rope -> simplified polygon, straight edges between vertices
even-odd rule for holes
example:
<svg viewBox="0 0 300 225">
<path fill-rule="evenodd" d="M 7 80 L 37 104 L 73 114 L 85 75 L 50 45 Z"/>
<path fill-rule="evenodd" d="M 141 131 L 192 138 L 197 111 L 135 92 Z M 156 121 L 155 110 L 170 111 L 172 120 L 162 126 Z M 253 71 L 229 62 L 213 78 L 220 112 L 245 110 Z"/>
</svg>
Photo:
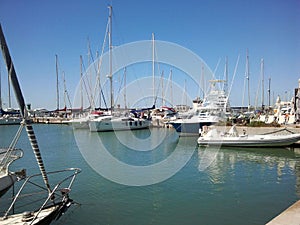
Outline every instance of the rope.
<svg viewBox="0 0 300 225">
<path fill-rule="evenodd" d="M 12 154 L 13 150 L 15 150 L 15 147 L 19 139 L 24 126 L 24 125 L 21 124 L 17 132 L 4 156 L 0 163 L 1 167 L 2 168 L 6 168 L 6 167 L 10 162 L 10 160 L 9 160 Z"/>
<path fill-rule="evenodd" d="M 270 132 L 262 134 L 265 135 L 272 134 L 281 132 L 286 131 L 289 133 L 294 134 L 294 132 L 291 132 L 293 131 L 286 129 L 288 128 L 283 128 L 285 129 L 282 129 Z"/>
</svg>

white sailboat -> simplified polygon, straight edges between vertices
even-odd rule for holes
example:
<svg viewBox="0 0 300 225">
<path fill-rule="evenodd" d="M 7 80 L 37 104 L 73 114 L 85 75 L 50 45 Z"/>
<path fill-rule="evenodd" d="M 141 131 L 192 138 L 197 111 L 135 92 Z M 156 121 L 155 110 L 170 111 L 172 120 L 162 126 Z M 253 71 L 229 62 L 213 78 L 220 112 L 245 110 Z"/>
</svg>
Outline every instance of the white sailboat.
<svg viewBox="0 0 300 225">
<path fill-rule="evenodd" d="M 0 70 L 0 125 L 11 125 L 20 124 L 21 120 L 19 113 L 12 111 L 11 112 L 3 110 L 2 101 L 2 83 L 1 78 L 2 80 L 1 71 L 1 67 Z M 10 98 L 10 94 L 9 97 Z M 10 99 L 9 100 L 10 103 Z"/>
<path fill-rule="evenodd" d="M 15 161 L 22 157 L 23 155 L 23 150 L 10 147 L 8 148 L 1 148 L 0 151 L 0 197 L 6 193 L 9 189 L 16 181 L 25 177 L 25 170 L 22 170 L 17 172 L 13 172 L 9 170 L 9 166 Z"/>
<path fill-rule="evenodd" d="M 18 104 L 20 108 L 20 113 L 22 117 L 22 122 L 19 131 L 19 135 L 24 127 L 25 127 L 33 151 L 40 170 L 40 174 L 33 175 L 26 178 L 17 193 L 14 197 L 8 209 L 2 217 L 0 217 L 0 224 L 18 224 L 22 225 L 27 224 L 49 224 L 54 220 L 59 219 L 62 214 L 69 208 L 73 201 L 68 197 L 75 178 L 80 171 L 80 169 L 74 168 L 51 172 L 46 172 L 39 148 L 32 125 L 28 119 L 28 114 L 25 103 L 10 54 L 6 42 L 0 23 L 0 44 L 3 55 L 9 74 L 10 80 L 14 89 Z M 48 176 L 52 176 L 57 179 L 62 179 L 52 186 L 49 181 Z M 38 201 L 42 201 L 40 205 L 36 205 Z M 45 186 L 43 186 L 39 183 L 43 181 Z M 13 149 L 16 143 L 16 141 L 11 148 Z M 19 202 L 25 203 L 27 204 L 19 204 Z M 33 205 L 29 208 L 29 203 Z M 34 189 L 36 192 L 32 193 Z M 24 197 L 23 194 L 27 194 Z M 63 174 L 65 177 L 62 178 Z"/>
<path fill-rule="evenodd" d="M 113 94 L 112 65 L 112 6 L 109 6 L 109 27 L 108 31 L 109 41 L 109 73 L 108 77 L 110 82 L 110 104 L 111 114 L 109 115 L 104 115 L 94 119 L 89 120 L 88 124 L 89 124 L 90 131 L 95 132 L 105 131 L 124 130 L 131 130 L 144 129 L 149 127 L 151 123 L 151 121 L 147 119 L 128 116 L 116 116 L 114 113 L 114 98 Z"/>
</svg>

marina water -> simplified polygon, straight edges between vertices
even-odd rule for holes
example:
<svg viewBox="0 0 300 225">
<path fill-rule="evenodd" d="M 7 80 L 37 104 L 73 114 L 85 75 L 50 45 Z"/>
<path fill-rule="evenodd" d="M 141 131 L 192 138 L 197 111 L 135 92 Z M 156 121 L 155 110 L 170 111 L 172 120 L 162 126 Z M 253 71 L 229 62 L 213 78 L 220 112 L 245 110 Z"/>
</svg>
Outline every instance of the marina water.
<svg viewBox="0 0 300 225">
<path fill-rule="evenodd" d="M 139 139 L 147 139 L 151 135 L 159 137 L 163 131 L 166 136 L 163 142 L 150 151 L 135 151 L 125 146 L 113 132 L 92 133 L 87 130 L 73 130 L 71 126 L 63 125 L 44 125 L 40 124 L 34 126 L 47 171 L 57 170 L 72 167 L 78 167 L 82 170 L 74 184 L 70 197 L 80 204 L 73 205 L 61 219 L 53 223 L 66 225 L 93 224 L 153 224 L 157 225 L 178 224 L 202 224 L 206 225 L 215 224 L 242 224 L 247 225 L 264 224 L 300 198 L 300 154 L 284 148 L 247 149 L 227 148 L 216 151 L 197 147 L 197 137 L 178 137 L 177 133 L 170 129 L 157 129 L 120 132 L 125 141 L 127 135 L 134 136 Z M 86 157 L 78 145 L 77 137 L 86 137 L 92 140 L 100 139 L 104 147 L 110 149 L 110 154 L 119 160 L 128 164 L 139 166 L 148 165 L 162 161 L 169 156 L 176 150 L 181 158 L 191 155 L 186 164 L 173 176 L 163 181 L 143 186 L 130 186 L 117 183 L 105 178 L 95 171 L 85 159 Z M 24 157 L 12 164 L 11 171 L 25 168 L 28 175 L 39 173 L 37 165 L 25 132 L 23 132 L 17 147 L 24 149 Z M 8 146 L 19 126 L 0 126 L 0 146 Z M 5 201 L 13 194 L 11 189 L 0 201 L 0 208 L 1 214 L 4 210 Z M 95 152 L 95 142 L 85 141 L 85 148 Z M 203 167 L 202 160 L 213 155 L 213 161 Z M 145 149 L 149 148 L 149 143 L 145 142 Z M 128 180 L 133 179 L 132 175 L 128 174 Z M 108 168 L 112 171 L 116 168 Z"/>
</svg>

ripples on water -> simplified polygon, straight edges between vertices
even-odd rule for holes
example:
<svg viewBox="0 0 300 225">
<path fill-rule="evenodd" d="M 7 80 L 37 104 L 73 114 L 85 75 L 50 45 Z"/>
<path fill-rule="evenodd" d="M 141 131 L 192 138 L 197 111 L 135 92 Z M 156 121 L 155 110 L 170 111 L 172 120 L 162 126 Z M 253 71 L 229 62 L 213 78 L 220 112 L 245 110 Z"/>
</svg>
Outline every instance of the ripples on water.
<svg viewBox="0 0 300 225">
<path fill-rule="evenodd" d="M 97 137 L 114 157 L 123 162 L 138 166 L 150 165 L 163 160 L 172 154 L 175 149 L 180 150 L 181 156 L 192 153 L 192 157 L 185 166 L 169 179 L 153 185 L 135 187 L 118 184 L 104 178 L 94 171 L 83 158 L 75 140 L 72 128 L 68 126 L 52 125 L 34 125 L 36 134 L 47 170 L 54 170 L 69 167 L 79 167 L 83 170 L 75 182 L 70 196 L 82 205 L 72 207 L 56 224 L 172 224 L 252 224 L 264 224 L 288 206 L 300 198 L 300 155 L 286 149 L 214 149 L 197 148 L 195 137 L 183 137 L 179 139 L 175 132 L 167 130 L 147 130 L 130 132 L 121 132 L 116 135 L 110 132 L 102 133 L 92 133 L 83 130 L 75 131 L 76 135 L 86 136 L 90 141 Z M 24 157 L 12 165 L 12 169 L 26 168 L 28 174 L 36 173 L 38 169 L 28 141 L 24 131 L 17 147 L 22 147 L 25 153 Z M 8 145 L 17 128 L 16 126 L 2 126 L 0 130 L 0 146 Z M 0 208 L 2 213 L 6 199 L 12 194 L 8 192 L 0 202 Z M 95 148 L 95 143 L 85 142 L 86 148 Z M 162 142 L 157 141 L 162 135 L 166 135 Z M 204 164 L 210 158 L 209 165 Z M 131 141 L 131 145 L 127 141 Z"/>
</svg>

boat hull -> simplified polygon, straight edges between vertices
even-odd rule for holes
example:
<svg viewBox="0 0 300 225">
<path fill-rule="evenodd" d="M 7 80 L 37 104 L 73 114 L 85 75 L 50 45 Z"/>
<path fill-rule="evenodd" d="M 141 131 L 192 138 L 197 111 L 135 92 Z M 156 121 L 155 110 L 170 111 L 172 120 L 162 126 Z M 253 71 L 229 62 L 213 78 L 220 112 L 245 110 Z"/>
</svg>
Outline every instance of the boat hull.
<svg viewBox="0 0 300 225">
<path fill-rule="evenodd" d="M 49 225 L 53 220 L 57 220 L 67 209 L 69 206 L 71 200 L 67 200 L 66 202 L 61 202 L 43 209 L 41 211 L 34 220 L 34 217 L 37 213 L 37 211 L 33 212 L 31 218 L 28 218 L 28 220 L 24 220 L 24 214 L 22 213 L 18 214 L 10 215 L 6 218 L 0 218 L 0 223 L 3 225 L 18 224 L 23 225 L 29 223 L 27 224 L 40 225 Z"/>
<path fill-rule="evenodd" d="M 116 118 L 118 119 L 104 120 L 93 120 L 89 122 L 89 125 L 90 131 L 94 132 L 109 131 L 133 130 L 144 129 L 149 128 L 150 124 L 149 120 L 134 119 L 130 119 L 124 118 L 126 119 Z"/>
<path fill-rule="evenodd" d="M 247 136 L 242 137 L 222 138 L 216 139 L 210 138 L 212 139 L 206 139 L 202 137 L 201 136 L 198 140 L 198 144 L 201 145 L 219 146 L 234 147 L 282 147 L 289 146 L 299 141 L 300 139 L 300 134 L 289 134 L 291 135 L 280 136 L 280 135 L 269 137 L 265 135 L 256 135 L 252 137 L 248 138 Z"/>
<path fill-rule="evenodd" d="M 209 126 L 214 124 L 216 123 L 210 122 L 169 122 L 169 125 L 170 123 L 179 134 L 180 132 L 180 135 L 199 135 L 199 130 L 202 129 L 203 126 Z"/>
<path fill-rule="evenodd" d="M 6 174 L 0 177 L 0 197 L 4 195 L 17 180 L 17 176 L 13 174 Z"/>
</svg>

